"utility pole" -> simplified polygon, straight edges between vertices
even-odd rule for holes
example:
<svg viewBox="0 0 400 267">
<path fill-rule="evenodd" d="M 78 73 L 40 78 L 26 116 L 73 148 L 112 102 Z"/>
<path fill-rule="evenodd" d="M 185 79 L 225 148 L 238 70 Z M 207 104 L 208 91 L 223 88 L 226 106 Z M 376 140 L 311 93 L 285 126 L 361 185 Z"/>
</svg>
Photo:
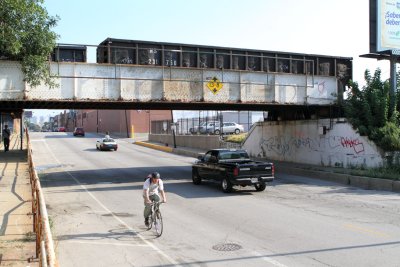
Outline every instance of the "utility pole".
<svg viewBox="0 0 400 267">
<path fill-rule="evenodd" d="M 389 105 L 388 118 L 390 119 L 394 113 L 395 111 L 395 102 L 396 94 L 395 94 L 397 87 L 397 80 L 396 75 L 397 77 L 396 68 L 397 56 L 392 54 L 390 58 L 390 84 L 389 101 Z"/>
<path fill-rule="evenodd" d="M 173 113 L 173 110 L 171 110 L 171 118 L 172 122 L 171 127 L 172 128 L 173 140 L 174 148 L 176 148 L 176 143 L 175 128 Z"/>
<path fill-rule="evenodd" d="M 99 119 L 98 108 L 97 111 L 97 129 L 96 131 L 98 134 L 99 130 Z"/>
</svg>

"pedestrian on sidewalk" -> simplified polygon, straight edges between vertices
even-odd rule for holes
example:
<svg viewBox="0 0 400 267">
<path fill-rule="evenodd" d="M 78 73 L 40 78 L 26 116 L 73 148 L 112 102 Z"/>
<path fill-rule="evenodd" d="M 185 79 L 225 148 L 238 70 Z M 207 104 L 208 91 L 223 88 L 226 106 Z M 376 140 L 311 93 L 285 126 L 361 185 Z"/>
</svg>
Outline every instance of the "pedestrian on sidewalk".
<svg viewBox="0 0 400 267">
<path fill-rule="evenodd" d="M 10 138 L 11 134 L 9 128 L 8 130 L 8 125 L 5 125 L 2 133 L 3 137 L 4 145 L 4 150 L 5 152 L 9 151 L 9 146 Z"/>
</svg>

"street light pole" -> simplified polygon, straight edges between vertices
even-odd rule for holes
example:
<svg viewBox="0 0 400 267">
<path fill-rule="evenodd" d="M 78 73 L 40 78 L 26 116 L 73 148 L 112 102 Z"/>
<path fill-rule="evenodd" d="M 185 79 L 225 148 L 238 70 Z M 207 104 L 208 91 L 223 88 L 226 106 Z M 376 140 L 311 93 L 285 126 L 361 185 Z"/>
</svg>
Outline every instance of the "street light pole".
<svg viewBox="0 0 400 267">
<path fill-rule="evenodd" d="M 389 102 L 389 110 L 388 114 L 389 119 L 392 117 L 395 111 L 395 95 L 397 84 L 396 72 L 396 68 L 397 56 L 395 55 L 391 55 L 390 60 L 390 83 Z"/>
<path fill-rule="evenodd" d="M 176 148 L 176 143 L 175 128 L 173 113 L 173 110 L 171 110 L 171 112 L 172 126 L 171 124 L 173 137 L 174 148 Z"/>
<path fill-rule="evenodd" d="M 99 130 L 99 119 L 98 108 L 97 111 L 97 129 L 96 131 L 98 134 Z"/>
<path fill-rule="evenodd" d="M 150 114 L 151 110 L 147 110 L 148 116 L 148 133 L 150 136 L 151 132 L 151 125 Z"/>
</svg>

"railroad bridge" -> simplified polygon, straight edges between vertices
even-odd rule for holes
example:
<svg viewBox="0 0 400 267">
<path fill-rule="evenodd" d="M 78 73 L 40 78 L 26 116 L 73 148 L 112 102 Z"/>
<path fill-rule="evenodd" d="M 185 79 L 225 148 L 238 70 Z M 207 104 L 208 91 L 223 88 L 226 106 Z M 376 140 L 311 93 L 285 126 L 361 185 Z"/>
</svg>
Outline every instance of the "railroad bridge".
<svg viewBox="0 0 400 267">
<path fill-rule="evenodd" d="M 352 63 L 350 58 L 228 48 L 112 39 L 108 38 L 97 47 L 97 63 L 86 63 L 86 46 L 68 45 L 59 45 L 54 51 L 49 67 L 57 85 L 54 89 L 44 85 L 32 87 L 24 82 L 20 64 L 16 61 L 0 60 L 0 110 L 37 109 L 149 109 L 200 110 L 258 110 L 263 111 L 286 110 L 301 110 L 305 108 L 315 113 L 336 105 L 346 83 L 351 79 Z"/>
</svg>

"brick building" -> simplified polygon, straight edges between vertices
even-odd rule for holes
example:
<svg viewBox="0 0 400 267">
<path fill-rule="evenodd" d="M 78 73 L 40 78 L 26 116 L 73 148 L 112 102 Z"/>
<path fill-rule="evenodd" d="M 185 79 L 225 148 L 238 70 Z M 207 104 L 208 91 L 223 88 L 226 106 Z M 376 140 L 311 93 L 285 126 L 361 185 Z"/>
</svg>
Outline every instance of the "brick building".
<svg viewBox="0 0 400 267">
<path fill-rule="evenodd" d="M 104 133 L 108 131 L 111 135 L 130 137 L 134 134 L 148 134 L 151 123 L 155 121 L 170 121 L 172 118 L 172 112 L 169 110 L 79 110 L 75 111 L 70 111 L 64 114 L 60 120 L 61 126 L 67 127 L 67 131 L 72 131 L 74 127 L 83 127 L 86 132 L 93 132 Z"/>
</svg>

